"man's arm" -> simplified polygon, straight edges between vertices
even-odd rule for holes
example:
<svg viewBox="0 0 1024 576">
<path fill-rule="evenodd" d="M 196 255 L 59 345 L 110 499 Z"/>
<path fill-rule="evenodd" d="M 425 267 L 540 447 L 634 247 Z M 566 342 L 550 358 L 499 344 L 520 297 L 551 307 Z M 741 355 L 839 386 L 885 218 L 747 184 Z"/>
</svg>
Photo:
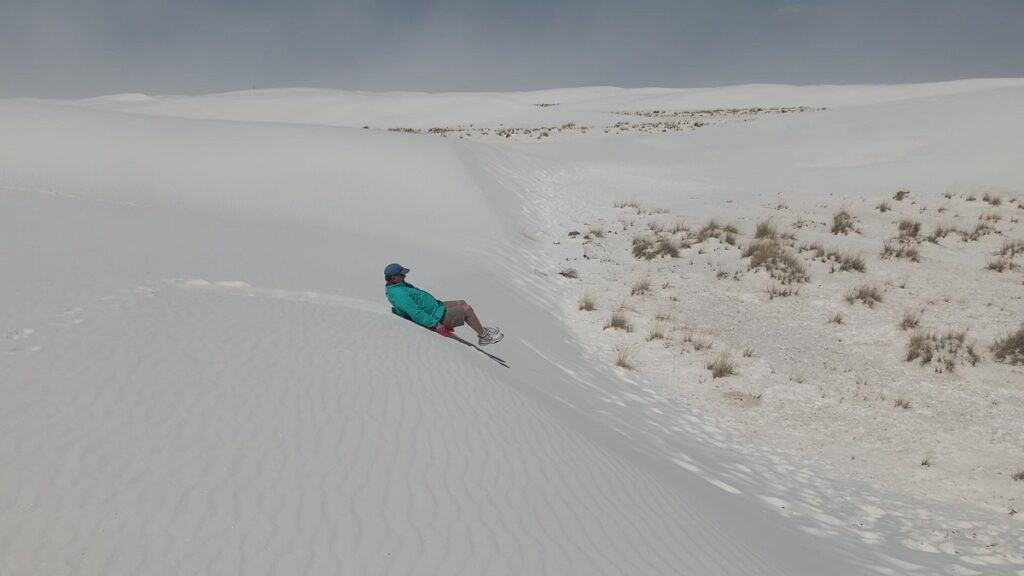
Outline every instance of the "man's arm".
<svg viewBox="0 0 1024 576">
<path fill-rule="evenodd" d="M 409 296 L 403 294 L 397 296 L 392 300 L 393 312 L 429 329 L 435 329 L 440 323 L 424 310 Z"/>
</svg>

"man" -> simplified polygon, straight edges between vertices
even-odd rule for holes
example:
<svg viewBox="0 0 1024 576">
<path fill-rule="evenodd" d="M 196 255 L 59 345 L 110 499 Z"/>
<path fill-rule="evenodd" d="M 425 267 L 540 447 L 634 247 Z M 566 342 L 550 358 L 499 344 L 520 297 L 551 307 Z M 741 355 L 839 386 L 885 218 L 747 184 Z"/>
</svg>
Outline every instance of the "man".
<svg viewBox="0 0 1024 576">
<path fill-rule="evenodd" d="M 500 341 L 504 336 L 497 327 L 483 327 L 471 306 L 463 300 L 438 302 L 431 294 L 405 282 L 406 275 L 410 270 L 395 262 L 386 266 L 384 273 L 386 282 L 386 295 L 392 306 L 393 313 L 446 336 L 452 333 L 455 328 L 467 323 L 477 333 L 479 345 L 483 346 Z"/>
</svg>

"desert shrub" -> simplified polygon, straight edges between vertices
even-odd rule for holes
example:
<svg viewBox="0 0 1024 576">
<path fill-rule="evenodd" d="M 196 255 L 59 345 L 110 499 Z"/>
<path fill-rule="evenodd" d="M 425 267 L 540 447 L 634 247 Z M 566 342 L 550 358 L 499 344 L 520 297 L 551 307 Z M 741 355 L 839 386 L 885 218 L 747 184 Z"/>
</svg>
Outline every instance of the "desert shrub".
<svg viewBox="0 0 1024 576">
<path fill-rule="evenodd" d="M 574 279 L 578 278 L 578 273 L 576 269 L 569 267 L 562 269 L 559 273 L 560 275 L 567 278 Z"/>
<path fill-rule="evenodd" d="M 1024 364 L 1024 323 L 1020 328 L 1007 334 L 1003 337 L 996 339 L 990 348 L 994 356 L 997 361 L 1015 365 Z"/>
<path fill-rule="evenodd" d="M 797 287 L 793 285 L 781 285 L 773 282 L 766 286 L 765 290 L 768 295 L 770 300 L 774 300 L 776 298 L 781 298 L 798 295 L 799 291 Z"/>
<path fill-rule="evenodd" d="M 598 226 L 592 226 L 589 230 L 589 235 L 598 238 L 603 238 L 605 235 L 605 231 L 602 227 Z"/>
<path fill-rule="evenodd" d="M 664 224 L 659 221 L 653 220 L 647 223 L 648 229 L 656 233 L 660 233 L 664 231 Z"/>
<path fill-rule="evenodd" d="M 631 322 L 624 311 L 622 309 L 614 311 L 603 329 L 609 329 L 609 328 L 631 332 L 633 331 L 633 326 Z"/>
<path fill-rule="evenodd" d="M 877 304 L 883 302 L 884 298 L 882 291 L 878 286 L 871 284 L 864 284 L 850 289 L 845 296 L 845 300 L 851 305 L 859 301 L 863 303 L 871 309 Z"/>
<path fill-rule="evenodd" d="M 1002 256 L 998 256 L 990 260 L 986 265 L 986 269 L 1002 273 L 1002 272 L 1015 270 L 1019 268 L 1019 265 L 1010 257 Z"/>
<path fill-rule="evenodd" d="M 920 312 L 914 311 L 906 311 L 900 321 L 899 327 L 903 330 L 917 329 L 920 323 Z"/>
<path fill-rule="evenodd" d="M 798 252 L 812 252 L 815 259 L 822 259 L 824 260 L 828 252 L 821 243 L 817 242 L 799 245 Z"/>
<path fill-rule="evenodd" d="M 905 360 L 910 361 L 918 360 L 922 366 L 932 364 L 937 372 L 953 372 L 958 365 L 965 364 L 976 365 L 981 358 L 972 342 L 967 341 L 966 331 L 949 331 L 944 334 L 922 331 L 918 331 L 912 334 L 908 342 Z"/>
<path fill-rule="evenodd" d="M 864 259 L 861 255 L 857 254 L 841 253 L 830 250 L 826 254 L 826 260 L 830 261 L 834 263 L 833 272 L 837 264 L 840 271 L 850 271 L 865 272 L 866 266 Z"/>
<path fill-rule="evenodd" d="M 779 232 L 773 221 L 770 219 L 759 221 L 756 227 L 754 237 L 756 239 L 773 239 L 778 238 Z"/>
<path fill-rule="evenodd" d="M 658 324 L 651 327 L 646 338 L 647 341 L 660 340 L 665 339 L 666 335 L 664 326 Z"/>
<path fill-rule="evenodd" d="M 844 323 L 844 319 L 841 313 L 836 313 L 836 314 L 832 316 L 829 320 L 830 323 L 834 323 L 835 324 L 840 325 Z"/>
<path fill-rule="evenodd" d="M 876 208 L 880 213 L 884 213 L 890 210 L 891 209 L 890 204 L 886 201 L 881 201 L 876 207 Z"/>
<path fill-rule="evenodd" d="M 982 221 L 977 223 L 974 229 L 968 232 L 961 231 L 961 236 L 964 241 L 976 241 L 983 237 L 996 232 L 996 229 L 991 225 L 986 222 Z"/>
<path fill-rule="evenodd" d="M 643 295 L 648 293 L 650 289 L 650 281 L 647 279 L 641 279 L 634 282 L 631 288 L 631 295 L 635 296 L 639 295 Z"/>
<path fill-rule="evenodd" d="M 1018 481 L 1024 481 L 1024 469 L 1022 469 L 1017 472 L 1011 476 L 1013 480 Z"/>
<path fill-rule="evenodd" d="M 594 297 L 588 294 L 580 296 L 578 303 L 579 310 L 588 311 L 592 311 L 596 309 L 596 301 Z"/>
<path fill-rule="evenodd" d="M 641 210 L 641 206 L 638 200 L 619 200 L 614 205 L 615 208 L 623 209 L 627 209 L 627 208 L 636 210 L 639 213 Z"/>
<path fill-rule="evenodd" d="M 976 195 L 972 193 L 973 194 L 969 194 L 965 199 L 966 201 L 971 202 L 976 201 Z"/>
<path fill-rule="evenodd" d="M 711 372 L 714 379 L 736 374 L 736 366 L 728 353 L 722 353 L 714 359 L 709 361 L 705 364 L 706 368 Z"/>
<path fill-rule="evenodd" d="M 806 282 L 810 279 L 803 263 L 795 253 L 776 239 L 762 239 L 753 241 L 743 250 L 742 257 L 750 258 L 749 269 L 761 268 L 768 272 L 772 278 L 784 284 Z"/>
<path fill-rule="evenodd" d="M 851 232 L 856 232 L 855 223 L 856 225 L 856 218 L 848 212 L 844 210 L 840 210 L 833 215 L 833 222 L 831 228 L 831 232 L 837 235 L 841 234 L 845 235 Z"/>
<path fill-rule="evenodd" d="M 632 241 L 632 253 L 635 258 L 640 258 L 649 259 L 653 258 L 653 249 L 655 241 L 654 239 L 648 236 L 635 236 Z"/>
<path fill-rule="evenodd" d="M 903 219 L 898 222 L 897 229 L 898 238 L 905 241 L 917 240 L 920 236 L 921 224 L 920 222 L 908 219 Z"/>
<path fill-rule="evenodd" d="M 915 246 L 902 242 L 897 239 L 884 241 L 880 255 L 883 259 L 900 258 L 907 259 L 914 262 L 920 262 L 920 254 L 918 250 Z"/>
<path fill-rule="evenodd" d="M 713 218 L 698 230 L 696 237 L 696 242 L 703 242 L 708 239 L 713 238 L 730 245 L 735 245 L 738 238 L 739 232 L 738 228 L 733 224 L 722 224 Z"/>
<path fill-rule="evenodd" d="M 709 338 L 691 333 L 687 333 L 684 337 L 683 342 L 691 344 L 695 351 L 699 351 L 711 348 L 713 344 Z"/>
<path fill-rule="evenodd" d="M 982 221 L 993 222 L 998 222 L 1002 220 L 1002 216 L 999 214 L 994 212 L 990 212 L 978 217 Z"/>
<path fill-rule="evenodd" d="M 685 221 L 678 220 L 667 230 L 673 234 L 685 234 L 690 231 L 689 227 L 686 225 Z"/>
<path fill-rule="evenodd" d="M 910 194 L 910 190 L 899 190 L 894 194 L 893 199 L 897 201 L 903 201 Z"/>
<path fill-rule="evenodd" d="M 894 407 L 901 408 L 906 410 L 911 408 L 911 401 L 903 396 L 897 398 L 894 402 Z"/>
<path fill-rule="evenodd" d="M 660 237 L 656 242 L 653 249 L 653 255 L 657 257 L 665 257 L 678 258 L 680 249 L 681 249 L 679 242 L 670 237 Z"/>
<path fill-rule="evenodd" d="M 931 243 L 938 244 L 939 240 L 943 239 L 950 234 L 960 232 L 954 227 L 950 226 L 938 225 L 926 239 Z"/>
<path fill-rule="evenodd" d="M 632 356 L 632 351 L 631 347 L 621 346 L 617 348 L 617 353 L 615 363 L 616 366 L 629 370 L 634 370 L 636 366 Z"/>
<path fill-rule="evenodd" d="M 985 193 L 981 199 L 994 207 L 1000 206 L 1004 202 L 1001 196 L 997 194 Z"/>
<path fill-rule="evenodd" d="M 1024 240 L 1018 239 L 1011 240 L 1004 240 L 1002 245 L 997 254 L 1009 258 L 1014 258 L 1019 254 L 1024 254 Z"/>
</svg>

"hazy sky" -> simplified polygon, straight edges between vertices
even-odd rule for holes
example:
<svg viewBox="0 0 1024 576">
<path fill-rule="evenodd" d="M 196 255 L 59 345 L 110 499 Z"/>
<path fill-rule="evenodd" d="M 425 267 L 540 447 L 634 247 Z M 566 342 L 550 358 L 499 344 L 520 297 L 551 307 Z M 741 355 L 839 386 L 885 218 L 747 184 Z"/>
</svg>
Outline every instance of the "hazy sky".
<svg viewBox="0 0 1024 576">
<path fill-rule="evenodd" d="M 690 87 L 757 82 L 808 84 L 913 82 L 973 77 L 1024 76 L 1024 0 L 637 0 L 632 2 L 567 0 L 378 2 L 354 0 L 0 0 L 0 96 L 78 97 L 129 91 L 155 94 L 216 92 L 255 87 L 312 86 L 375 90 L 506 90 L 591 85 Z"/>
</svg>

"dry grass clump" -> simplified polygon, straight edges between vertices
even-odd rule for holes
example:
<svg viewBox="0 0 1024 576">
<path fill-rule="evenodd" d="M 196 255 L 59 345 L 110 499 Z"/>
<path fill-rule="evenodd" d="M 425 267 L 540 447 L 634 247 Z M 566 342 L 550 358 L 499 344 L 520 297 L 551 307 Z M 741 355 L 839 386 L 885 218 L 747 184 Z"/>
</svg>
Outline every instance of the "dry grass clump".
<svg viewBox="0 0 1024 576">
<path fill-rule="evenodd" d="M 1011 257 L 999 256 L 989 261 L 986 265 L 986 269 L 1002 273 L 1002 272 L 1015 270 L 1020 267 Z"/>
<path fill-rule="evenodd" d="M 832 316 L 829 320 L 830 323 L 834 323 L 835 324 L 840 325 L 844 323 L 844 318 L 841 313 L 836 313 L 836 314 Z"/>
<path fill-rule="evenodd" d="M 773 239 L 779 237 L 779 232 L 773 221 L 770 219 L 759 221 L 756 227 L 754 237 L 756 239 Z"/>
<path fill-rule="evenodd" d="M 920 262 L 920 253 L 916 246 L 903 242 L 898 239 L 891 239 L 883 242 L 883 246 L 880 255 L 883 259 L 900 258 L 907 259 L 913 262 Z"/>
<path fill-rule="evenodd" d="M 609 328 L 631 332 L 633 331 L 633 325 L 623 310 L 619 309 L 619 310 L 614 311 L 603 329 L 609 329 Z"/>
<path fill-rule="evenodd" d="M 640 279 L 634 282 L 631 288 L 631 295 L 635 296 L 639 295 L 643 295 L 647 294 L 650 290 L 651 285 L 649 279 L 643 278 L 645 279 Z"/>
<path fill-rule="evenodd" d="M 899 326 L 902 330 L 909 330 L 918 328 L 920 324 L 920 317 L 921 315 L 919 311 L 906 311 L 900 321 Z"/>
<path fill-rule="evenodd" d="M 894 407 L 901 408 L 906 410 L 911 408 L 911 401 L 903 396 L 897 398 L 894 402 Z"/>
<path fill-rule="evenodd" d="M 962 239 L 965 241 L 976 241 L 983 237 L 997 232 L 994 226 L 991 225 L 983 221 L 977 223 L 973 231 L 967 232 L 961 232 Z"/>
<path fill-rule="evenodd" d="M 579 310 L 586 311 L 594 311 L 597 307 L 595 298 L 592 295 L 586 294 L 580 297 L 578 302 L 578 306 Z"/>
<path fill-rule="evenodd" d="M 814 242 L 809 244 L 801 244 L 798 248 L 798 252 L 813 252 L 813 259 L 820 259 L 824 261 L 829 251 L 819 242 Z"/>
<path fill-rule="evenodd" d="M 981 199 L 994 207 L 1000 206 L 1004 202 L 1001 196 L 997 194 L 985 193 Z"/>
<path fill-rule="evenodd" d="M 858 301 L 863 303 L 871 309 L 877 304 L 883 302 L 884 298 L 881 290 L 878 286 L 871 284 L 864 284 L 857 287 L 852 288 L 845 294 L 845 300 L 852 305 Z"/>
<path fill-rule="evenodd" d="M 953 233 L 961 233 L 958 229 L 952 226 L 938 225 L 929 236 L 925 237 L 927 241 L 934 244 L 938 244 L 940 240 Z"/>
<path fill-rule="evenodd" d="M 696 241 L 699 243 L 711 238 L 715 238 L 724 243 L 735 246 L 738 238 L 739 232 L 738 228 L 733 224 L 723 224 L 715 219 L 712 219 L 699 229 L 696 236 Z"/>
<path fill-rule="evenodd" d="M 705 365 L 707 370 L 711 371 L 713 379 L 724 377 L 736 374 L 736 366 L 728 353 L 723 353 L 714 359 L 708 361 Z"/>
<path fill-rule="evenodd" d="M 638 236 L 633 237 L 632 244 L 632 253 L 635 258 L 643 258 L 648 260 L 653 258 L 653 251 L 655 240 L 648 236 Z"/>
<path fill-rule="evenodd" d="M 842 234 L 846 235 L 852 232 L 857 232 L 855 226 L 857 219 L 851 214 L 844 210 L 840 210 L 833 215 L 833 222 L 831 228 L 831 232 L 836 235 Z"/>
<path fill-rule="evenodd" d="M 651 327 L 646 337 L 646 341 L 661 340 L 666 339 L 666 331 L 664 326 L 658 324 Z"/>
<path fill-rule="evenodd" d="M 995 358 L 998 362 L 1002 362 L 1014 365 L 1024 364 L 1024 324 L 1019 328 L 998 339 L 992 344 L 990 348 Z"/>
<path fill-rule="evenodd" d="M 617 354 L 615 362 L 616 366 L 629 370 L 633 370 L 637 367 L 632 356 L 632 351 L 631 347 L 621 346 L 617 348 Z"/>
<path fill-rule="evenodd" d="M 647 228 L 653 232 L 660 233 L 664 231 L 664 225 L 661 221 L 653 220 L 647 223 Z"/>
<path fill-rule="evenodd" d="M 990 212 L 978 217 L 982 221 L 994 222 L 998 222 L 1002 220 L 1002 216 L 999 214 L 994 212 Z"/>
<path fill-rule="evenodd" d="M 558 274 L 569 279 L 574 279 L 578 278 L 578 273 L 576 269 L 569 267 L 562 269 Z"/>
<path fill-rule="evenodd" d="M 659 257 L 666 257 L 677 258 L 682 247 L 678 241 L 670 237 L 662 236 L 656 238 L 648 236 L 635 236 L 632 242 L 632 253 L 635 258 L 649 260 Z"/>
<path fill-rule="evenodd" d="M 919 239 L 921 228 L 921 222 L 908 219 L 902 219 L 898 222 L 897 229 L 898 238 L 904 241 L 915 241 Z"/>
<path fill-rule="evenodd" d="M 605 234 L 605 230 L 599 226 L 591 226 L 588 232 L 588 235 L 593 237 L 600 238 L 604 238 Z"/>
<path fill-rule="evenodd" d="M 881 201 L 876 207 L 876 208 L 880 213 L 884 213 L 890 210 L 891 208 L 890 204 L 886 201 Z"/>
<path fill-rule="evenodd" d="M 1018 239 L 1011 240 L 1005 240 L 997 253 L 998 255 L 1010 258 L 1014 258 L 1019 254 L 1024 254 L 1024 240 Z"/>
<path fill-rule="evenodd" d="M 677 220 L 673 225 L 666 230 L 672 234 L 685 234 L 690 232 L 689 228 L 683 220 Z"/>
<path fill-rule="evenodd" d="M 691 333 L 687 333 L 683 338 L 683 342 L 691 344 L 691 345 L 695 351 L 699 351 L 711 348 L 713 344 L 709 338 Z"/>
<path fill-rule="evenodd" d="M 773 282 L 766 286 L 765 290 L 769 297 L 769 300 L 773 300 L 776 298 L 781 298 L 793 296 L 799 294 L 799 289 L 793 285 L 781 285 Z"/>
<path fill-rule="evenodd" d="M 1024 481 L 1024 469 L 1022 469 L 1011 476 L 1013 480 L 1018 481 Z"/>
<path fill-rule="evenodd" d="M 641 210 L 641 204 L 636 200 L 619 200 L 614 205 L 615 208 L 624 209 L 633 209 L 637 211 L 638 214 Z"/>
<path fill-rule="evenodd" d="M 949 331 L 944 334 L 922 331 L 916 331 L 910 338 L 908 342 L 905 360 L 910 361 L 918 360 L 922 366 L 934 363 L 935 371 L 939 373 L 946 372 L 953 372 L 957 365 L 965 364 L 976 365 L 981 358 L 975 349 L 974 343 L 967 341 L 966 331 Z"/>
<path fill-rule="evenodd" d="M 829 251 L 826 255 L 827 259 L 833 262 L 832 272 L 836 271 L 836 264 L 839 271 L 849 271 L 866 272 L 866 265 L 863 256 L 857 254 L 841 253 L 833 251 Z"/>
<path fill-rule="evenodd" d="M 794 251 L 784 244 L 778 238 L 754 239 L 742 252 L 742 257 L 750 258 L 749 269 L 762 268 L 767 271 L 772 278 L 786 285 L 796 283 L 806 282 L 810 279 L 803 263 Z"/>
<path fill-rule="evenodd" d="M 893 199 L 897 201 L 903 201 L 910 194 L 910 190 L 899 190 L 894 194 Z"/>
</svg>

